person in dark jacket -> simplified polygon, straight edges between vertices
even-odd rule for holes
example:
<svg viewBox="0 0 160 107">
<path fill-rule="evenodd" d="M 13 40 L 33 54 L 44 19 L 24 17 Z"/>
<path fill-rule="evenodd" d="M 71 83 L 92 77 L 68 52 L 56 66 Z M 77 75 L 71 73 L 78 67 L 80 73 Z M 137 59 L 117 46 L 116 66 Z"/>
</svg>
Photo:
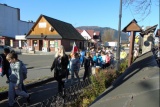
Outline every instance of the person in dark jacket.
<svg viewBox="0 0 160 107">
<path fill-rule="evenodd" d="M 51 72 L 54 68 L 54 77 L 56 81 L 57 79 L 58 85 L 58 92 L 62 92 L 62 91 L 64 87 L 64 81 L 61 80 L 64 78 L 65 78 L 67 70 L 67 67 L 69 63 L 68 55 L 65 54 L 65 51 L 63 46 L 61 45 L 59 48 L 58 46 L 58 50 L 56 54 L 55 53 L 55 58 L 53 62 L 51 68 Z"/>
<path fill-rule="evenodd" d="M 4 48 L 4 50 L 3 54 L 1 54 L 2 59 L 3 57 L 3 66 L 2 64 L 3 68 L 3 72 L 2 76 L 6 75 L 7 79 L 6 83 L 9 83 L 9 76 L 11 72 L 10 71 L 10 64 L 7 60 L 6 57 L 10 52 L 9 48 Z"/>
<path fill-rule="evenodd" d="M 88 77 L 89 78 L 91 72 L 89 71 L 91 71 L 91 67 L 93 63 L 92 56 L 91 58 L 89 51 L 88 53 L 87 51 L 86 56 L 84 59 L 84 64 L 85 72 L 84 70 L 83 80 L 87 79 L 85 78 Z"/>
</svg>

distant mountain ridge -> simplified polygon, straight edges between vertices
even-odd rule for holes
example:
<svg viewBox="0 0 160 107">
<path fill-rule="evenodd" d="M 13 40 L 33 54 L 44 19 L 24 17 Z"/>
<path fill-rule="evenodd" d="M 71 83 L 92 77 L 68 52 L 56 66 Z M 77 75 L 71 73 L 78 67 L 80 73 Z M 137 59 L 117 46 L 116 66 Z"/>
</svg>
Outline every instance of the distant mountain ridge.
<svg viewBox="0 0 160 107">
<path fill-rule="evenodd" d="M 117 41 L 118 37 L 118 30 L 112 29 L 114 28 L 106 27 L 92 26 L 79 26 L 81 27 L 76 27 L 76 29 L 87 30 L 89 30 L 100 31 L 100 35 L 103 36 L 105 30 L 107 30 L 111 29 L 115 31 L 114 36 L 114 41 Z M 129 37 L 126 33 L 122 32 L 121 35 L 121 40 L 124 41 L 128 41 L 128 37 Z"/>
</svg>

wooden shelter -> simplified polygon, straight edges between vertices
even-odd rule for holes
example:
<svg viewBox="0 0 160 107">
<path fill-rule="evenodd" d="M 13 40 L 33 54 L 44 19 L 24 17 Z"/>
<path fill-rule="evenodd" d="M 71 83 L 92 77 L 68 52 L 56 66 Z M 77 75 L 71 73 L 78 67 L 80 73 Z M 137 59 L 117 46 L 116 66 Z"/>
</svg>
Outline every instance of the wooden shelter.
<svg viewBox="0 0 160 107">
<path fill-rule="evenodd" d="M 136 32 L 141 32 L 142 30 L 140 26 L 138 25 L 136 20 L 134 19 L 121 31 L 126 32 L 130 32 L 131 33 L 130 38 L 130 46 L 129 55 L 128 66 L 130 66 L 132 62 L 133 58 L 133 56 L 134 44 L 135 40 Z"/>
<path fill-rule="evenodd" d="M 35 23 L 26 36 L 28 45 L 31 49 L 30 50 L 36 49 L 34 50 L 39 51 L 56 51 L 58 46 L 63 45 L 66 51 L 71 51 L 74 41 L 79 48 L 83 48 L 84 46 L 84 42 L 85 40 L 81 35 L 71 24 L 55 19 L 44 15 L 40 15 L 36 22 Z"/>
</svg>

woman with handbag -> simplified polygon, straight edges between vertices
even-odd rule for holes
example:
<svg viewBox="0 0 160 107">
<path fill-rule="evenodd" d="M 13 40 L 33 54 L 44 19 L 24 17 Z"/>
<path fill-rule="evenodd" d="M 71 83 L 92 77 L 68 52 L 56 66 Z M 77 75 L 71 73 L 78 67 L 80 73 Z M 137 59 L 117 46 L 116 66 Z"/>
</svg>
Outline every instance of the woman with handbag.
<svg viewBox="0 0 160 107">
<path fill-rule="evenodd" d="M 68 57 L 65 52 L 64 47 L 61 45 L 62 46 L 58 47 L 58 50 L 56 54 L 55 53 L 55 58 L 53 62 L 51 68 L 51 72 L 54 68 L 54 79 L 57 80 L 58 84 L 58 92 L 62 92 L 62 91 L 64 87 L 64 81 L 61 80 L 66 77 L 67 68 L 69 61 Z"/>
</svg>

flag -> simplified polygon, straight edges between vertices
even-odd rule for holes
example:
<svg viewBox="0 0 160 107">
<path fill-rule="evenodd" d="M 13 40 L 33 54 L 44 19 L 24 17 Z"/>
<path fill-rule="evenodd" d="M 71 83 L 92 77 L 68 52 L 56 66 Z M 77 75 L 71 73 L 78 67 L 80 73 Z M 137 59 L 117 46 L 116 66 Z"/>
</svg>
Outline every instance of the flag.
<svg viewBox="0 0 160 107">
<path fill-rule="evenodd" d="M 78 52 L 78 48 L 75 43 L 75 41 L 73 44 L 72 53 L 74 53 Z"/>
</svg>

